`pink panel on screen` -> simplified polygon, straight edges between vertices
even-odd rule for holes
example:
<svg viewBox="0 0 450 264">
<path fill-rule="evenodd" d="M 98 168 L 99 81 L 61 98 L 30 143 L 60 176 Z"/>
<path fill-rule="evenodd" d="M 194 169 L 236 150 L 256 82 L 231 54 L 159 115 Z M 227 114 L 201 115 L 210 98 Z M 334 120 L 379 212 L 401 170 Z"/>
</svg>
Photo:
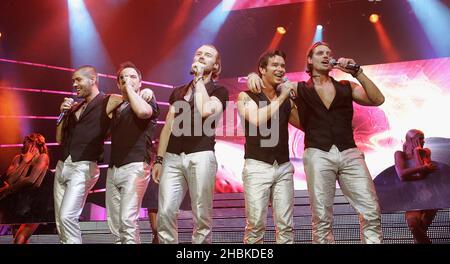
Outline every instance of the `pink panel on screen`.
<svg viewBox="0 0 450 264">
<path fill-rule="evenodd" d="M 302 2 L 312 1 L 314 0 L 223 0 L 224 11 L 225 10 L 237 10 L 255 8 L 271 6 L 287 4 Z"/>
</svg>

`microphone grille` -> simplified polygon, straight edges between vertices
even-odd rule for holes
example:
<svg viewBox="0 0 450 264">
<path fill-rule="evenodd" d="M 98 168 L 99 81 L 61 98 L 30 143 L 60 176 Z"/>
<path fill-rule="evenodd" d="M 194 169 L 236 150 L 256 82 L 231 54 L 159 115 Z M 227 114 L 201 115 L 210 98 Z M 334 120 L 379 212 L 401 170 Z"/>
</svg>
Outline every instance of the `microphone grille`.
<svg viewBox="0 0 450 264">
<path fill-rule="evenodd" d="M 336 59 L 332 58 L 329 60 L 329 64 L 334 65 L 338 64 L 337 63 Z"/>
</svg>

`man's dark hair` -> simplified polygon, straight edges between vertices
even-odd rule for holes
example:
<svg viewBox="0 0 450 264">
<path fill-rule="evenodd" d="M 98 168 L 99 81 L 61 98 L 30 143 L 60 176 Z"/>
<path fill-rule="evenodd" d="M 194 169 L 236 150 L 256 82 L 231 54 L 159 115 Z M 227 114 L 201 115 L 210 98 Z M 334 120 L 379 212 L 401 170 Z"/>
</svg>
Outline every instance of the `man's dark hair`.
<svg viewBox="0 0 450 264">
<path fill-rule="evenodd" d="M 310 76 L 312 73 L 312 64 L 308 63 L 308 58 L 312 58 L 313 53 L 315 48 L 322 45 L 327 47 L 330 48 L 329 44 L 328 43 L 319 41 L 312 44 L 312 45 L 309 49 L 307 53 L 307 61 L 306 59 L 307 67 L 306 71 Z"/>
<path fill-rule="evenodd" d="M 140 71 L 132 62 L 128 61 L 121 64 L 119 70 L 117 72 L 117 82 L 121 81 L 120 80 L 120 75 L 122 71 L 126 68 L 132 68 L 137 72 L 140 82 L 142 79 L 142 75 Z"/>
<path fill-rule="evenodd" d="M 283 51 L 279 50 L 270 50 L 268 51 L 267 51 L 260 56 L 258 64 L 258 74 L 261 78 L 261 75 L 260 68 L 266 68 L 268 64 L 270 58 L 272 58 L 276 56 L 280 56 L 284 59 L 286 60 L 286 55 Z"/>
</svg>

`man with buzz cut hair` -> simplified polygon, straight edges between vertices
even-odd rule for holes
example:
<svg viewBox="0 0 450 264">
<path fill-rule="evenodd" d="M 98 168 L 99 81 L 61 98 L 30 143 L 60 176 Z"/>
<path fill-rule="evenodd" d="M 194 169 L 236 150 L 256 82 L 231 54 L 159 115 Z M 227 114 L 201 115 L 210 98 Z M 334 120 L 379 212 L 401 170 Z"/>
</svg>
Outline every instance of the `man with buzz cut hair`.
<svg viewBox="0 0 450 264">
<path fill-rule="evenodd" d="M 83 100 L 79 103 L 70 98 L 65 98 L 60 107 L 61 114 L 63 118 L 57 122 L 56 137 L 56 142 L 62 146 L 63 154 L 56 167 L 54 186 L 55 220 L 60 242 L 66 244 L 82 244 L 82 238 L 79 223 L 79 219 L 88 194 L 97 181 L 100 173 L 97 163 L 103 161 L 103 148 L 106 135 L 109 129 L 113 112 L 123 100 L 122 96 L 115 94 L 107 95 L 99 91 L 99 78 L 95 67 L 86 65 L 76 69 L 72 76 L 72 83 L 76 91 L 76 97 Z M 142 98 L 148 101 L 151 92 L 146 89 L 141 94 Z"/>
<path fill-rule="evenodd" d="M 56 140 L 63 147 L 63 155 L 57 164 L 55 173 L 54 194 L 56 226 L 61 243 L 76 244 L 82 243 L 79 219 L 88 194 L 97 181 L 100 173 L 96 162 L 103 160 L 103 147 L 105 137 L 110 125 L 110 115 L 115 107 L 123 100 L 117 95 L 106 95 L 98 90 L 98 75 L 96 70 L 93 66 L 87 65 L 76 69 L 72 76 L 72 82 L 75 89 L 77 98 L 83 99 L 81 103 L 74 103 L 72 98 L 65 98 L 60 108 L 61 112 L 67 113 L 61 122 L 57 124 Z"/>
</svg>

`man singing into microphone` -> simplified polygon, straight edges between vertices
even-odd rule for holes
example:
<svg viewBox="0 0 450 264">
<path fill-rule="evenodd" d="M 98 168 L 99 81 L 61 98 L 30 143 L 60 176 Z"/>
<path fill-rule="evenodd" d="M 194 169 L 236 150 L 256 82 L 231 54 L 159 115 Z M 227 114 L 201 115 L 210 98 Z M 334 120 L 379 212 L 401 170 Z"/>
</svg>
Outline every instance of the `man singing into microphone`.
<svg viewBox="0 0 450 264">
<path fill-rule="evenodd" d="M 155 97 L 152 93 L 151 99 L 148 103 L 140 96 L 141 80 L 141 73 L 134 64 L 128 62 L 121 65 L 117 75 L 117 84 L 124 100 L 113 113 L 111 131 L 111 156 L 109 168 L 107 173 L 106 190 L 106 204 L 108 225 L 115 238 L 115 242 L 125 244 L 134 243 L 140 243 L 140 238 L 138 222 L 139 214 L 143 197 L 150 179 L 150 158 L 153 132 L 155 127 L 159 110 Z"/>
<path fill-rule="evenodd" d="M 215 123 L 219 120 L 228 99 L 228 92 L 226 88 L 215 83 L 221 71 L 221 61 L 220 54 L 213 45 L 203 45 L 195 51 L 191 71 L 195 79 L 188 84 L 177 88 L 172 92 L 169 101 L 170 105 L 165 124 L 161 132 L 157 156 L 153 166 L 152 176 L 155 182 L 159 183 L 159 201 L 157 223 L 159 243 L 178 243 L 177 215 L 183 198 L 188 190 L 190 194 L 194 224 L 192 243 L 196 244 L 212 242 L 212 206 L 217 164 L 214 152 L 215 138 Z"/>
<path fill-rule="evenodd" d="M 56 225 L 61 243 L 78 244 L 82 243 L 80 227 L 78 221 L 89 192 L 98 180 L 99 172 L 97 161 L 102 160 L 104 139 L 110 124 L 110 115 L 115 107 L 123 100 L 120 95 L 106 95 L 98 90 L 98 75 L 96 69 L 92 66 L 82 66 L 75 71 L 72 76 L 73 86 L 76 90 L 78 98 L 84 99 L 80 104 L 73 104 L 73 99 L 66 97 L 60 108 L 61 112 L 65 112 L 68 114 L 57 124 L 56 141 L 63 146 L 63 157 L 58 161 L 55 173 L 54 194 Z"/>
<path fill-rule="evenodd" d="M 289 98 L 294 85 L 282 84 L 286 70 L 285 65 L 285 54 L 281 51 L 275 50 L 264 53 L 259 59 L 258 68 L 259 75 L 266 88 L 260 93 L 254 93 L 250 91 L 241 92 L 238 97 L 238 110 L 244 125 L 246 141 L 245 146 L 245 163 L 243 171 L 243 180 L 247 223 L 245 228 L 244 243 L 248 244 L 263 243 L 267 219 L 267 212 L 269 201 L 272 205 L 274 222 L 276 226 L 276 243 L 294 243 L 293 225 L 294 185 L 293 180 L 294 168 L 289 159 L 288 128 L 289 123 L 299 128 L 300 126 L 298 115 L 293 103 Z"/>
<path fill-rule="evenodd" d="M 356 146 L 353 136 L 352 122 L 353 112 L 353 102 L 367 106 L 380 106 L 384 101 L 384 97 L 378 88 L 363 72 L 362 68 L 357 67 L 353 59 L 341 58 L 336 63 L 335 68 L 350 74 L 359 81 L 361 85 L 347 81 L 337 81 L 328 75 L 333 68 L 330 62 L 331 58 L 331 50 L 328 44 L 323 42 L 317 42 L 312 45 L 307 55 L 307 72 L 311 78 L 306 82 L 299 82 L 297 86 L 297 103 L 300 118 L 305 134 L 305 148 L 303 159 L 312 212 L 312 227 L 313 243 L 334 243 L 334 238 L 332 230 L 333 218 L 333 204 L 335 192 L 336 180 L 338 181 L 342 192 L 359 215 L 362 243 L 382 243 L 382 237 L 380 208 L 372 179 L 364 159 L 364 155 Z M 258 91 L 262 86 L 258 76 L 251 74 L 248 80 L 252 90 Z"/>
<path fill-rule="evenodd" d="M 60 107 L 61 113 L 66 113 L 61 122 L 57 122 L 56 141 L 63 146 L 63 157 L 58 161 L 55 173 L 54 192 L 56 225 L 61 243 L 82 243 L 80 227 L 78 221 L 89 192 L 98 180 L 99 172 L 97 162 L 103 160 L 103 147 L 105 138 L 111 122 L 113 111 L 122 101 L 122 96 L 116 94 L 106 95 L 99 91 L 98 83 L 99 81 L 96 69 L 92 66 L 87 65 L 76 69 L 72 76 L 73 87 L 76 89 L 77 97 L 84 100 L 80 103 L 73 103 L 73 99 L 66 97 Z M 140 94 L 147 101 L 152 93 L 149 89 L 144 89 Z"/>
</svg>

